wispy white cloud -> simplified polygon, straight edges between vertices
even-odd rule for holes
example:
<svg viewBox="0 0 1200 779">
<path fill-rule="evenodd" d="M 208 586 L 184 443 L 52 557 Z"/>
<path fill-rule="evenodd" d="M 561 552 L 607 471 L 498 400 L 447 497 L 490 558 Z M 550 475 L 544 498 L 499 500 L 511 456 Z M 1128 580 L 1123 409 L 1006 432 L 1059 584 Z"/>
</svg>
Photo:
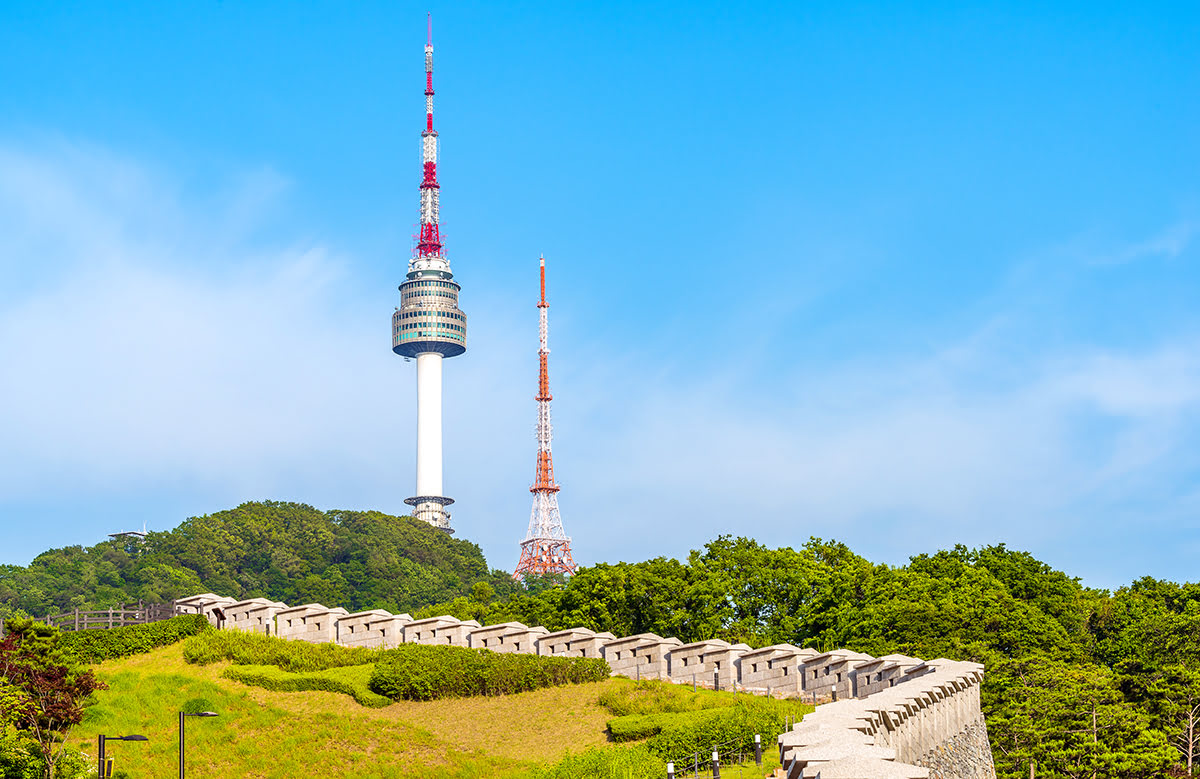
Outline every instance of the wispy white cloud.
<svg viewBox="0 0 1200 779">
<path fill-rule="evenodd" d="M 555 344 L 556 440 L 565 520 L 585 561 L 681 553 L 723 532 L 753 535 L 771 543 L 800 543 L 812 534 L 842 538 L 864 552 L 888 561 L 951 544 L 1004 541 L 1077 566 L 1080 531 L 1110 540 L 1103 549 L 1087 546 L 1086 574 L 1120 582 L 1172 532 L 1181 551 L 1196 543 L 1195 482 L 1200 404 L 1200 338 L 1171 333 L 1141 351 L 1091 344 L 1045 352 L 1012 349 L 1000 313 L 931 353 L 810 367 L 761 383 L 761 365 L 662 366 L 658 355 L 607 351 L 596 342 Z M 365 300 L 336 245 L 315 243 L 264 248 L 253 241 L 255 222 L 287 190 L 286 180 L 267 171 L 230 186 L 223 209 L 195 209 L 167 177 L 98 150 L 63 147 L 49 153 L 0 147 L 0 269 L 42 266 L 23 286 L 0 296 L 0 505 L 83 497 L 134 504 L 142 492 L 184 485 L 216 502 L 268 497 L 396 511 L 411 485 L 414 404 L 411 368 L 387 352 L 387 301 Z M 472 296 L 472 351 L 446 365 L 447 490 L 459 500 L 456 522 L 462 535 L 482 543 L 494 565 L 511 568 L 528 516 L 532 455 L 533 321 L 514 321 L 507 307 L 479 292 Z M 1181 525 L 1160 528 L 1133 554 L 1127 524 L 1138 515 L 1172 518 Z M 91 540 L 109 527 L 78 539 L 50 527 L 45 545 Z M 1184 558 L 1167 556 L 1162 571 L 1183 570 Z M 159 528 L 183 518 L 162 517 Z"/>
<path fill-rule="evenodd" d="M 1151 259 L 1175 259 L 1185 252 L 1191 245 L 1200 225 L 1195 219 L 1185 219 L 1169 225 L 1162 230 L 1146 239 L 1118 247 L 1112 251 L 1099 254 L 1091 258 L 1091 263 L 1099 265 L 1117 265 Z"/>
</svg>

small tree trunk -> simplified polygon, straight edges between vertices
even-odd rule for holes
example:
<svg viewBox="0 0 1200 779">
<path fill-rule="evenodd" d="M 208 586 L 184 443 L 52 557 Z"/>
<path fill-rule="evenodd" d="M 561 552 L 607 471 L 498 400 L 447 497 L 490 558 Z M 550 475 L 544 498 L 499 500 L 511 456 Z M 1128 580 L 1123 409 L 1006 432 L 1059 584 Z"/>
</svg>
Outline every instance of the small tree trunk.
<svg viewBox="0 0 1200 779">
<path fill-rule="evenodd" d="M 1194 755 L 1195 755 L 1197 743 L 1196 723 L 1198 707 L 1193 707 L 1189 710 L 1188 719 L 1187 758 L 1187 769 L 1189 777 L 1193 776 Z M 1193 703 L 1189 698 L 1189 704 Z"/>
<path fill-rule="evenodd" d="M 1092 707 L 1092 726 L 1093 742 L 1094 744 L 1098 742 L 1097 715 L 1096 703 L 1093 700 Z M 1092 775 L 1093 779 L 1097 778 L 1097 772 L 1093 771 Z"/>
</svg>

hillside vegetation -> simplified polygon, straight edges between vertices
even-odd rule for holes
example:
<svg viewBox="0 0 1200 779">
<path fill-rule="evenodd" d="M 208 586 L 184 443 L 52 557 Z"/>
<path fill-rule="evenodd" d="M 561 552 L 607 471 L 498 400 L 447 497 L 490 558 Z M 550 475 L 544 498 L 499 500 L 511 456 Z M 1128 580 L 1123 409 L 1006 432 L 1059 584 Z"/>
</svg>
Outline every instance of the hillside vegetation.
<svg viewBox="0 0 1200 779">
<path fill-rule="evenodd" d="M 872 564 L 843 545 L 814 539 L 799 549 L 769 549 L 749 539 L 721 537 L 682 561 L 662 557 L 639 563 L 600 564 L 582 569 L 566 583 L 536 582 L 530 590 L 483 603 L 462 597 L 421 610 L 420 615 L 447 613 L 488 623 L 512 620 L 558 629 L 578 625 L 622 635 L 648 631 L 689 641 L 717 638 L 759 646 L 783 642 L 825 650 L 843 647 L 878 655 L 896 652 L 929 659 L 975 660 L 987 666 L 982 698 L 998 774 L 1003 779 L 1027 778 L 1032 761 L 1039 777 L 1054 779 L 1077 777 L 1140 778 L 1200 774 L 1200 585 L 1142 579 L 1112 593 L 1083 587 L 1078 581 L 1024 553 L 997 546 L 973 550 L 963 547 L 915 557 L 902 567 Z"/>
<path fill-rule="evenodd" d="M 260 502 L 184 521 L 172 531 L 149 533 L 144 545 L 110 540 L 90 547 L 70 546 L 41 553 L 28 567 L 0 566 L 0 616 L 17 609 L 34 615 L 106 608 L 122 602 L 163 602 L 207 591 L 235 597 L 264 597 L 290 603 L 320 602 L 356 610 L 376 607 L 401 612 L 469 593 L 473 583 L 485 582 L 490 592 L 511 592 L 515 587 L 506 573 L 489 571 L 479 546 L 441 532 L 410 517 L 396 517 L 376 512 L 322 511 L 296 503 Z"/>
<path fill-rule="evenodd" d="M 519 587 L 502 571 L 489 571 L 478 547 L 412 520 L 370 512 L 321 512 L 298 504 L 257 503 L 187 521 L 169 533 L 153 533 L 140 551 L 111 543 L 49 551 L 27 567 L 0 567 L 0 612 L 20 608 L 36 613 L 73 607 L 106 606 L 119 600 L 162 599 L 208 590 L 240 597 L 262 595 L 294 604 L 313 601 L 355 609 L 379 607 L 426 617 L 447 613 L 487 624 L 511 620 L 558 629 L 579 625 L 620 635 L 649 632 L 691 641 L 717 637 L 757 646 L 785 642 L 824 650 L 845 647 L 877 655 L 898 652 L 919 657 L 980 661 L 987 666 L 982 700 L 1000 778 L 1027 777 L 1032 761 L 1040 778 L 1200 776 L 1200 584 L 1162 581 L 1147 577 L 1112 592 L 1085 588 L 1074 578 L 1005 545 L 973 549 L 961 547 L 915 556 L 904 566 L 875 565 L 841 544 L 813 539 L 798 548 L 767 548 L 747 538 L 720 537 L 682 560 L 664 558 L 584 567 L 567 581 L 545 576 Z"/>
<path fill-rule="evenodd" d="M 312 776 L 399 777 L 552 777 L 609 776 L 613 765 L 633 766 L 632 774 L 621 769 L 619 777 L 662 777 L 662 761 L 639 744 L 633 760 L 625 758 L 631 747 L 609 744 L 607 728 L 615 713 L 605 704 L 649 697 L 643 709 L 657 712 L 656 702 L 674 701 L 675 708 L 692 709 L 674 698 L 675 687 L 665 694 L 645 690 L 669 686 L 655 682 L 636 683 L 620 678 L 508 695 L 432 701 L 401 701 L 379 709 L 360 706 L 333 692 L 278 692 L 245 685 L 225 677 L 226 664 L 195 665 L 185 662 L 181 644 L 144 655 L 103 663 L 96 672 L 108 684 L 70 738 L 71 746 L 92 757 L 98 733 L 145 734 L 150 742 L 110 744 L 117 768 L 133 776 L 171 776 L 177 765 L 177 712 L 181 706 L 219 712 L 219 718 L 189 720 L 187 728 L 188 775 L 220 779 Z M 732 709 L 738 700 L 730 693 L 706 693 L 705 704 Z M 754 776 L 752 765 L 742 771 L 744 777 Z M 722 775 L 739 776 L 736 766 Z M 592 767 L 580 774 L 580 765 Z"/>
</svg>

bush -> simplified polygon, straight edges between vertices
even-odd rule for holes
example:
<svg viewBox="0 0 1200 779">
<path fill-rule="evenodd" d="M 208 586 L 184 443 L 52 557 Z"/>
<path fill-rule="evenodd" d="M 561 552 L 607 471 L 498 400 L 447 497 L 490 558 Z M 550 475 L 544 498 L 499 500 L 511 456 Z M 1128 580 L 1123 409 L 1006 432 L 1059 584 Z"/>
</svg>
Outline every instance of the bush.
<svg viewBox="0 0 1200 779">
<path fill-rule="evenodd" d="M 26 734 L 15 727 L 0 720 L 0 775 L 6 779 L 42 779 L 42 764 L 36 742 Z"/>
<path fill-rule="evenodd" d="M 617 717 L 640 714 L 645 715 L 666 712 L 683 712 L 731 706 L 737 698 L 729 693 L 701 689 L 693 691 L 689 686 L 660 681 L 616 679 L 600 696 L 599 703 Z"/>
<path fill-rule="evenodd" d="M 383 650 L 379 649 L 341 647 L 330 643 L 317 644 L 301 641 L 292 641 L 276 637 L 230 630 L 206 632 L 189 640 L 184 646 L 183 657 L 189 663 L 203 665 L 229 660 L 236 665 L 267 665 L 294 672 L 312 672 L 348 666 L 373 664 L 382 658 Z"/>
<path fill-rule="evenodd" d="M 210 699 L 203 697 L 197 697 L 187 700 L 179 709 L 186 714 L 196 714 L 215 711 L 217 707 Z"/>
<path fill-rule="evenodd" d="M 705 755 L 718 745 L 723 752 L 752 751 L 755 735 L 761 735 L 763 743 L 771 743 L 785 728 L 785 716 L 802 716 L 813 708 L 794 701 L 783 701 L 742 695 L 730 706 L 677 713 L 665 713 L 619 717 L 608 722 L 613 741 L 622 742 L 645 739 L 645 747 L 665 761 L 699 752 Z"/>
<path fill-rule="evenodd" d="M 371 692 L 367 685 L 368 673 L 366 668 L 356 667 L 346 667 L 306 673 L 295 673 L 284 671 L 274 666 L 236 666 L 228 669 L 221 676 L 237 681 L 269 690 L 282 692 L 323 691 L 347 694 L 363 706 L 378 708 L 391 705 L 392 699 Z"/>
<path fill-rule="evenodd" d="M 92 664 L 148 652 L 160 647 L 176 643 L 186 638 L 206 633 L 215 633 L 206 618 L 200 615 L 180 615 L 167 620 L 139 625 L 100 630 L 61 631 L 60 645 L 82 662 Z"/>
<path fill-rule="evenodd" d="M 395 700 L 429 700 L 441 698 L 507 694 L 566 684 L 602 681 L 610 676 L 610 667 L 600 659 L 549 657 L 520 654 L 499 654 L 491 651 L 458 647 L 408 644 L 384 652 L 370 679 L 370 690 Z"/>
<path fill-rule="evenodd" d="M 620 743 L 647 739 L 660 733 L 665 726 L 669 726 L 676 718 L 676 713 L 660 713 L 654 714 L 624 716 L 609 721 L 608 726 L 612 741 Z"/>
<path fill-rule="evenodd" d="M 569 754 L 552 766 L 534 771 L 531 775 L 534 779 L 576 779 L 580 777 L 620 777 L 624 779 L 658 779 L 666 775 L 666 766 L 664 761 L 642 745 L 624 746 L 594 747 L 580 754 Z"/>
</svg>

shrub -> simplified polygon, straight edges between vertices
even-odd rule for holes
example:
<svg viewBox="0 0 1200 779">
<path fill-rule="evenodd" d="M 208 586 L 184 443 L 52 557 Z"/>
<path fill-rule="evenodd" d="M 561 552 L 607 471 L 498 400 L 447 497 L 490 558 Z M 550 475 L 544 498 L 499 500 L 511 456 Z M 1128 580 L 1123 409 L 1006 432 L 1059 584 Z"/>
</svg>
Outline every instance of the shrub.
<svg viewBox="0 0 1200 779">
<path fill-rule="evenodd" d="M 206 632 L 191 639 L 184 645 L 183 656 L 188 663 L 204 665 L 228 660 L 236 665 L 267 665 L 294 672 L 309 672 L 341 667 L 373 664 L 381 658 L 384 650 L 378 649 L 341 647 L 331 643 L 316 644 L 302 641 L 292 641 L 276 637 L 230 630 Z"/>
<path fill-rule="evenodd" d="M 29 736 L 12 725 L 0 720 L 0 775 L 6 779 L 40 779 L 42 775 L 42 764 L 36 743 Z"/>
<path fill-rule="evenodd" d="M 370 679 L 370 690 L 393 699 L 428 700 L 441 698 L 507 694 L 566 684 L 601 681 L 609 677 L 610 669 L 607 663 L 600 659 L 548 657 L 520 654 L 500 654 L 486 650 L 457 647 L 408 644 L 385 652 Z"/>
<path fill-rule="evenodd" d="M 215 632 L 205 617 L 198 615 L 180 615 L 167 620 L 139 625 L 100 630 L 62 631 L 59 644 L 82 662 L 93 664 L 106 660 L 122 658 L 151 651 L 157 648 L 175 643 L 189 637 Z"/>
<path fill-rule="evenodd" d="M 729 693 L 701 689 L 693 691 L 689 686 L 660 681 L 616 679 L 600 696 L 599 703 L 617 717 L 640 714 L 645 715 L 666 712 L 682 712 L 731 706 L 737 698 Z"/>
<path fill-rule="evenodd" d="M 346 694 L 363 706 L 378 708 L 391 705 L 392 699 L 374 693 L 367 687 L 368 669 L 357 667 L 346 667 L 306 673 L 294 673 L 282 670 L 274 666 L 236 666 L 225 670 L 222 676 L 236 681 L 274 691 L 285 692 L 312 691 L 325 691 Z"/>
<path fill-rule="evenodd" d="M 675 713 L 660 713 L 654 714 L 624 716 L 609 721 L 608 725 L 612 741 L 619 743 L 643 740 L 658 734 L 675 719 Z"/>
<path fill-rule="evenodd" d="M 576 779 L 580 777 L 620 777 L 624 779 L 659 779 L 667 774 L 665 762 L 643 745 L 595 747 L 578 754 L 569 754 L 552 766 L 536 770 L 530 775 L 535 779 Z"/>
<path fill-rule="evenodd" d="M 203 697 L 197 697 L 187 700 L 179 709 L 186 714 L 195 714 L 215 711 L 217 707 L 210 699 Z"/>
<path fill-rule="evenodd" d="M 755 735 L 760 735 L 765 743 L 772 741 L 784 730 L 786 715 L 801 716 L 813 708 L 794 701 L 781 701 L 742 695 L 729 706 L 678 713 L 665 713 L 619 717 L 608 723 L 614 741 L 621 742 L 645 739 L 645 747 L 665 761 L 699 752 L 703 755 L 719 745 L 724 752 L 752 751 Z"/>
</svg>

